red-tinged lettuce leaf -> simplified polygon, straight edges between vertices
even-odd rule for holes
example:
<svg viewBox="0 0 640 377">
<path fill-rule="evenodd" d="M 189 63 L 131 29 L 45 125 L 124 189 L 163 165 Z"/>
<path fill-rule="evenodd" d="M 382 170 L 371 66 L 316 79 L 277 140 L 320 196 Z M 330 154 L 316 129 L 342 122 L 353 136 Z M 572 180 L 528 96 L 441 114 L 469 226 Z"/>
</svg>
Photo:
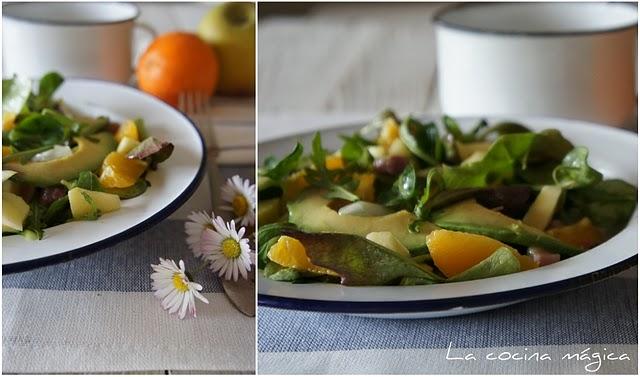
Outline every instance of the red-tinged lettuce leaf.
<svg viewBox="0 0 640 377">
<path fill-rule="evenodd" d="M 142 159 L 151 158 L 153 163 L 157 164 L 162 162 L 169 158 L 173 151 L 174 147 L 172 143 L 161 141 L 153 137 L 149 137 L 144 140 L 136 147 L 129 152 L 128 157 L 131 158 Z"/>
<path fill-rule="evenodd" d="M 281 233 L 299 240 L 304 246 L 306 253 L 312 263 L 318 266 L 324 267 L 336 272 L 341 277 L 341 284 L 355 286 L 370 286 L 398 284 L 402 278 L 419 278 L 431 281 L 435 283 L 443 280 L 441 277 L 427 270 L 408 257 L 401 256 L 395 252 L 359 236 L 347 234 L 325 233 L 307 233 L 295 230 L 287 229 Z"/>
</svg>

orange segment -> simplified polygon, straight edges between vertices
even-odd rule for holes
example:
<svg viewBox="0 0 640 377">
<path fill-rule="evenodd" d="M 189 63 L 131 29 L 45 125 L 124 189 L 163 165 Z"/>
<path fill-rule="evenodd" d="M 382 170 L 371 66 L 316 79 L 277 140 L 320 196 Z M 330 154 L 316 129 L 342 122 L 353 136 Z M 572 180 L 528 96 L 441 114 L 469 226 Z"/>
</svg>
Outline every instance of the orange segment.
<svg viewBox="0 0 640 377">
<path fill-rule="evenodd" d="M 136 141 L 140 141 L 139 138 L 139 133 L 136 125 L 134 121 L 128 120 L 121 124 L 116 133 L 115 138 L 118 143 L 125 137 L 128 137 Z"/>
<path fill-rule="evenodd" d="M 399 137 L 399 127 L 395 120 L 391 119 L 387 119 L 381 130 L 377 143 L 387 148 Z"/>
<path fill-rule="evenodd" d="M 485 259 L 495 252 L 499 247 L 507 247 L 517 253 L 516 251 L 499 241 L 485 236 L 462 232 L 443 230 L 437 230 L 430 233 L 427 237 L 427 246 L 435 264 L 445 276 L 450 277 L 461 273 Z"/>
<path fill-rule="evenodd" d="M 278 240 L 278 242 L 271 247 L 268 252 L 268 258 L 279 265 L 305 271 L 317 273 L 337 276 L 336 273 L 328 269 L 312 264 L 306 254 L 305 249 L 301 242 L 294 238 L 286 236 L 281 236 Z"/>
<path fill-rule="evenodd" d="M 129 159 L 123 154 L 116 152 L 112 152 L 104 159 L 102 167 L 102 172 L 99 179 L 101 184 L 105 187 L 110 188 L 124 188 L 132 186 L 137 181 L 147 168 L 146 162 L 136 159 Z"/>
<path fill-rule="evenodd" d="M 362 174 L 356 174 L 355 177 L 358 181 L 358 186 L 355 191 L 355 194 L 362 200 L 372 202 L 375 200 L 375 190 L 374 186 L 375 178 L 375 174 L 371 173 L 364 173 Z"/>
<path fill-rule="evenodd" d="M 334 155 L 330 155 L 325 157 L 325 165 L 328 170 L 335 170 L 344 169 L 344 164 L 343 160 L 340 156 Z"/>
<path fill-rule="evenodd" d="M 569 225 L 548 230 L 547 233 L 552 236 L 566 243 L 585 249 L 589 249 L 603 242 L 604 238 L 604 235 L 602 231 L 591 223 L 590 219 L 585 217 L 578 222 L 574 224 Z"/>
</svg>

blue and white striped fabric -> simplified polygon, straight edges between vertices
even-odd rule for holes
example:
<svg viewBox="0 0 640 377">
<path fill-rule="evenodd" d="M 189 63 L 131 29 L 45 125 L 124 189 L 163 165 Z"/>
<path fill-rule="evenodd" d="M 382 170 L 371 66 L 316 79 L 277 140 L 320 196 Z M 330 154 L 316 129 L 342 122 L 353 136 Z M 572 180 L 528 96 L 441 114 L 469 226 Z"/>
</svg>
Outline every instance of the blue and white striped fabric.
<svg viewBox="0 0 640 377">
<path fill-rule="evenodd" d="M 190 253 L 184 243 L 184 221 L 167 220 L 136 237 L 88 256 L 30 271 L 3 276 L 3 373 L 36 373 L 162 371 L 166 370 L 247 373 L 254 371 L 254 319 L 243 316 L 229 302 L 212 272 L 205 270 L 194 277 L 204 286 L 203 292 L 211 304 L 197 303 L 198 319 L 186 319 L 181 321 L 162 310 L 157 299 L 151 294 L 150 263 L 158 264 L 158 257 L 184 260 L 188 269 L 196 269 L 200 264 Z"/>
<path fill-rule="evenodd" d="M 638 303 L 637 268 L 633 268 L 620 275 L 588 287 L 549 297 L 542 298 L 487 312 L 462 316 L 436 319 L 408 320 L 372 319 L 346 315 L 289 311 L 260 307 L 258 313 L 258 374 L 542 374 L 586 374 L 593 372 L 608 374 L 637 374 Z M 509 360 L 487 360 L 499 357 Z M 624 360 L 604 360 L 616 357 Z M 471 360 L 451 359 L 463 357 Z"/>
</svg>

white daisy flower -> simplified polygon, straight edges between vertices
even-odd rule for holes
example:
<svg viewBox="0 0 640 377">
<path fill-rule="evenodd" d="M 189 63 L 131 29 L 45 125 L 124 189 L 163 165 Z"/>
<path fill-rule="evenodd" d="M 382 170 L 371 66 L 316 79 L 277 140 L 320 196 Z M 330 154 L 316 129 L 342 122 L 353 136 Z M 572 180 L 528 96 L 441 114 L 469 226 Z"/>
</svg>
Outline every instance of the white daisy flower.
<svg viewBox="0 0 640 377">
<path fill-rule="evenodd" d="M 207 229 L 203 232 L 201 242 L 203 257 L 210 262 L 211 269 L 221 277 L 224 275 L 224 279 L 237 281 L 239 273 L 246 280 L 247 274 L 251 267 L 249 239 L 242 238 L 246 230 L 243 226 L 237 232 L 234 220 L 227 223 L 219 216 L 213 222 L 214 230 Z"/>
<path fill-rule="evenodd" d="M 227 180 L 227 181 L 221 192 L 222 199 L 231 205 L 222 206 L 219 208 L 232 212 L 235 216 L 234 220 L 239 223 L 240 226 L 247 226 L 255 224 L 255 205 L 256 199 L 255 188 L 255 184 L 252 185 L 248 179 L 243 180 L 237 175 Z"/>
<path fill-rule="evenodd" d="M 189 221 L 185 223 L 185 231 L 187 234 L 186 242 L 191 250 L 198 258 L 202 255 L 200 242 L 202 233 L 205 229 L 213 229 L 212 221 L 214 214 L 210 215 L 203 211 L 199 212 L 193 211 L 188 217 Z"/>
<path fill-rule="evenodd" d="M 168 310 L 170 314 L 178 313 L 179 318 L 183 319 L 188 312 L 194 317 L 196 317 L 195 297 L 205 303 L 209 303 L 207 299 L 199 292 L 203 288 L 199 283 L 191 282 L 186 274 L 184 262 L 180 259 L 178 267 L 173 260 L 160 258 L 160 265 L 151 265 L 154 271 L 151 275 L 152 283 L 152 289 L 154 292 L 154 296 L 161 300 L 162 309 Z"/>
</svg>

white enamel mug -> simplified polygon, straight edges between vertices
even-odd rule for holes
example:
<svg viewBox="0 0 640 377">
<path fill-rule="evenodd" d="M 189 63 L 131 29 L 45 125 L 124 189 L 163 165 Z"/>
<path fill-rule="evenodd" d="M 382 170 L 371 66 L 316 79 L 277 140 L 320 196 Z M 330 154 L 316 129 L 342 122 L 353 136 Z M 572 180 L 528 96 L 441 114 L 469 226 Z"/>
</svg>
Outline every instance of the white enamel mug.
<svg viewBox="0 0 640 377">
<path fill-rule="evenodd" d="M 134 27 L 140 25 L 134 23 L 140 12 L 135 5 L 127 3 L 60 3 L 14 3 L 3 5 L 2 12 L 3 30 L 2 34 L 3 76 L 7 77 L 15 74 L 36 79 L 50 71 L 57 71 L 66 77 L 95 78 L 123 83 L 127 83 L 132 76 L 132 39 Z M 142 25 L 147 32 L 154 34 L 152 28 Z"/>
<path fill-rule="evenodd" d="M 494 3 L 490 4 L 463 4 L 444 9 L 435 16 L 437 50 L 438 84 L 442 112 L 457 116 L 470 116 L 543 115 L 579 119 L 617 126 L 624 126 L 633 118 L 637 108 L 636 81 L 637 5 L 617 3 Z"/>
</svg>

